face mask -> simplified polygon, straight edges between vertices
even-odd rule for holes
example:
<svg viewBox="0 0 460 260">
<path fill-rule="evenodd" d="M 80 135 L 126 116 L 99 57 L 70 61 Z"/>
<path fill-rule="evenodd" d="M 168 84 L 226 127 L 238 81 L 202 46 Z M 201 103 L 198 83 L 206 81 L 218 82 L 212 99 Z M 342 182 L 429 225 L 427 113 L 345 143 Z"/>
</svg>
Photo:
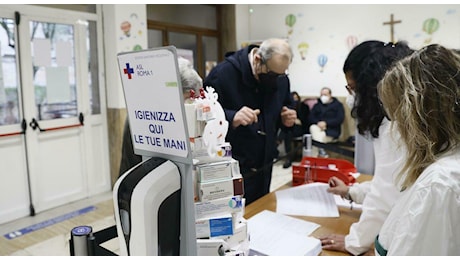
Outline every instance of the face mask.
<svg viewBox="0 0 460 260">
<path fill-rule="evenodd" d="M 260 83 L 263 87 L 263 89 L 268 90 L 266 91 L 271 92 L 276 91 L 278 84 L 278 75 L 273 75 L 266 73 L 265 73 L 258 74 L 258 75 Z"/>
<path fill-rule="evenodd" d="M 322 95 L 320 98 L 321 102 L 324 104 L 328 103 L 330 100 L 329 96 Z"/>
<path fill-rule="evenodd" d="M 352 94 L 349 94 L 346 99 L 346 103 L 349 108 L 352 109 L 354 106 L 355 97 L 355 93 L 353 91 Z"/>
</svg>

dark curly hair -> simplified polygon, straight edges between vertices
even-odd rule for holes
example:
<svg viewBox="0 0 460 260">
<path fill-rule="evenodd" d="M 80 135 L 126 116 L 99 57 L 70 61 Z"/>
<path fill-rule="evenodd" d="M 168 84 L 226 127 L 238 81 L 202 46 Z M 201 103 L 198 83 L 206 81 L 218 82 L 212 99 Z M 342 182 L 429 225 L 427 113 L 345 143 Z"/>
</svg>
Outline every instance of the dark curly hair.
<svg viewBox="0 0 460 260">
<path fill-rule="evenodd" d="M 391 43 L 386 43 L 379 41 L 372 40 L 363 42 L 351 50 L 344 64 L 343 73 L 351 72 L 351 75 L 356 84 L 355 88 L 356 98 L 355 104 L 351 112 L 352 117 L 357 119 L 357 124 L 358 132 L 362 135 L 371 134 L 373 138 L 378 138 L 379 134 L 378 130 L 385 115 L 378 98 L 377 89 L 377 85 L 394 62 L 403 58 L 414 52 L 406 42 Z"/>
</svg>

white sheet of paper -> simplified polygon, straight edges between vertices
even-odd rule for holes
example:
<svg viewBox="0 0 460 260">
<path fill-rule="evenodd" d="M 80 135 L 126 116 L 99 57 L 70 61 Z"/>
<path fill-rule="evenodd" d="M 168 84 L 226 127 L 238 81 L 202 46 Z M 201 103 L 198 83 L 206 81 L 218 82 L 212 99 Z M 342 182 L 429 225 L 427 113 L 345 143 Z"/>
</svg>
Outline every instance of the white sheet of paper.
<svg viewBox="0 0 460 260">
<path fill-rule="evenodd" d="M 47 89 L 46 94 L 48 103 L 69 102 L 71 99 L 71 90 L 69 80 L 69 67 L 46 67 L 45 70 L 46 71 Z"/>
<path fill-rule="evenodd" d="M 321 251 L 321 243 L 318 239 L 308 236 L 321 225 L 314 223 L 266 210 L 261 212 L 248 219 L 248 228 L 250 236 L 250 249 L 271 256 L 291 256 L 318 255 Z"/>
<path fill-rule="evenodd" d="M 42 66 L 46 67 L 51 66 L 51 43 L 49 39 L 34 39 L 33 42 L 33 53 L 34 65 L 37 66 Z"/>
<path fill-rule="evenodd" d="M 327 192 L 328 184 L 316 182 L 302 185 L 282 190 L 276 192 L 277 206 L 276 212 L 281 214 L 301 216 L 330 217 L 339 217 L 339 212 L 333 194 Z"/>
<path fill-rule="evenodd" d="M 72 65 L 72 57 L 73 51 L 71 43 L 67 41 L 57 41 L 56 44 L 56 60 L 57 66 L 66 67 L 71 67 Z"/>
</svg>

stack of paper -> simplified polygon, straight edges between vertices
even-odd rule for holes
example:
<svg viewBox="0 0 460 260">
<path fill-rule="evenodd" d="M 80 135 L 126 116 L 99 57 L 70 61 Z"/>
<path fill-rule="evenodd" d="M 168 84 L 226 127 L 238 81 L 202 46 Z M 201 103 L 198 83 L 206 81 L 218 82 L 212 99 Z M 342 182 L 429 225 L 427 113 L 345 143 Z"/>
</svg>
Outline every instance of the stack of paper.
<svg viewBox="0 0 460 260">
<path fill-rule="evenodd" d="M 339 217 L 339 211 L 333 194 L 327 192 L 328 184 L 324 183 L 316 183 L 306 184 L 282 190 L 276 192 L 277 206 L 276 212 L 287 215 L 304 216 L 327 217 Z"/>
<path fill-rule="evenodd" d="M 322 249 L 320 240 L 309 236 L 313 231 L 321 226 L 317 224 L 270 211 L 264 210 L 248 220 L 248 226 L 250 238 L 250 247 L 252 254 L 257 255 L 282 256 L 318 256 Z"/>
</svg>

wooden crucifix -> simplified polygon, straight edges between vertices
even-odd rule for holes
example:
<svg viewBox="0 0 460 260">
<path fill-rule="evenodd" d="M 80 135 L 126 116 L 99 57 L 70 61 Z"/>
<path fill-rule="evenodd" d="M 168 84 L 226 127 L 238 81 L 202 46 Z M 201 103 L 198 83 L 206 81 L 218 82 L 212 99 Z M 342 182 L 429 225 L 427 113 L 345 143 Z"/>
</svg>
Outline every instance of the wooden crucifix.
<svg viewBox="0 0 460 260">
<path fill-rule="evenodd" d="M 400 23 L 403 21 L 399 20 L 394 20 L 394 16 L 395 15 L 391 14 L 391 17 L 389 22 L 384 22 L 383 25 L 390 25 L 391 35 L 391 42 L 394 43 L 395 43 L 394 38 L 394 24 Z"/>
</svg>

